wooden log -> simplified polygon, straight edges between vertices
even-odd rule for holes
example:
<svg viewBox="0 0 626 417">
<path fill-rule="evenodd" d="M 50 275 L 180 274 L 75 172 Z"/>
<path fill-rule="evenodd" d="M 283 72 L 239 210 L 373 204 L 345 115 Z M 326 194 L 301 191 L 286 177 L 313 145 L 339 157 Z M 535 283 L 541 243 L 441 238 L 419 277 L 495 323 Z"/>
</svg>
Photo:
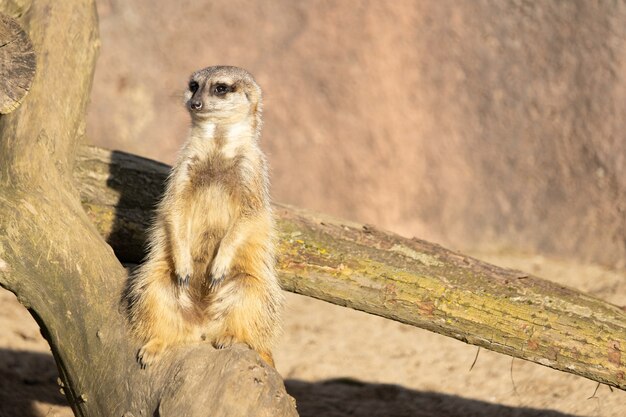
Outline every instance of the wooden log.
<svg viewBox="0 0 626 417">
<path fill-rule="evenodd" d="M 280 238 L 279 270 L 283 287 L 288 290 L 430 330 L 481 347 L 578 375 L 622 389 L 626 389 L 626 326 L 626 312 L 621 308 L 563 286 L 517 271 L 497 267 L 418 239 L 408 239 L 367 226 L 340 220 L 282 205 L 276 205 Z M 84 147 L 80 153 L 75 173 L 76 182 L 81 185 L 81 198 L 86 211 L 121 259 L 130 262 L 140 262 L 145 232 L 168 171 L 165 165 L 120 152 Z"/>
<path fill-rule="evenodd" d="M 16 109 L 25 97 L 30 89 L 35 74 L 36 66 L 36 59 L 34 51 L 28 35 L 24 32 L 16 21 L 7 15 L 0 13 L 0 114 L 6 114 Z"/>
<path fill-rule="evenodd" d="M 15 112 L 0 117 L 0 285 L 15 293 L 18 299 L 33 314 L 50 346 L 58 367 L 63 390 L 75 415 L 80 417 L 111 416 L 137 417 L 144 416 L 297 416 L 296 411 L 277 372 L 265 365 L 256 353 L 242 346 L 217 351 L 207 343 L 170 349 L 159 363 L 145 371 L 141 370 L 135 358 L 139 343 L 130 336 L 125 316 L 123 296 L 127 273 L 84 212 L 72 176 L 76 150 L 84 135 L 85 115 L 98 47 L 97 18 L 94 0 L 34 0 L 23 12 L 24 27 L 38 52 L 37 71 L 28 97 Z M 12 11 L 25 5 L 24 1 L 0 2 L 0 12 Z"/>
</svg>

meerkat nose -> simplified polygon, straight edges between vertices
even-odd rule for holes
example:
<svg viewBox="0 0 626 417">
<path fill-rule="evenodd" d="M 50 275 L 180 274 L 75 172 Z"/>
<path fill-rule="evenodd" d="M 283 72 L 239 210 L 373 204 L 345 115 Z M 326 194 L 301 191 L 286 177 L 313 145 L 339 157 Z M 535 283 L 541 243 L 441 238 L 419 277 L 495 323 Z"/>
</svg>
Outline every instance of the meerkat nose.
<svg viewBox="0 0 626 417">
<path fill-rule="evenodd" d="M 202 107 L 202 101 L 198 100 L 194 100 L 190 102 L 190 108 L 195 111 L 199 111 Z"/>
</svg>

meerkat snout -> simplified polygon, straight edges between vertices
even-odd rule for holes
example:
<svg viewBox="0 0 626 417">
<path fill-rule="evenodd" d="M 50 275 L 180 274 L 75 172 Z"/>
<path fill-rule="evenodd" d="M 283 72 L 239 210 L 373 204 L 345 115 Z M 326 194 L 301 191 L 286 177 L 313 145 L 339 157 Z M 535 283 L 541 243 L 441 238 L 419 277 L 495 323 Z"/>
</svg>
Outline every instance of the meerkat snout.
<svg viewBox="0 0 626 417">
<path fill-rule="evenodd" d="M 194 99 L 190 100 L 189 106 L 192 111 L 200 111 L 202 108 L 202 101 L 198 100 L 192 100 Z"/>
</svg>

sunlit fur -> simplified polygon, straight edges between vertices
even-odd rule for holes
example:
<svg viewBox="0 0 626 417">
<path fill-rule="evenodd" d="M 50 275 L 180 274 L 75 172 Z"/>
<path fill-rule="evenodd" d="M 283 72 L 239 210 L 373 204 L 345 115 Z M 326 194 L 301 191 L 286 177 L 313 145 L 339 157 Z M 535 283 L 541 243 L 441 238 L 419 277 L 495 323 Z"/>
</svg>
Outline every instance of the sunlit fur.
<svg viewBox="0 0 626 417">
<path fill-rule="evenodd" d="M 190 90 L 185 95 L 185 102 L 192 119 L 190 134 L 169 177 L 164 195 L 158 207 L 155 221 L 149 235 L 147 258 L 131 277 L 129 288 L 129 316 L 133 331 L 144 343 L 137 358 L 144 367 L 154 363 L 168 346 L 205 340 L 220 349 L 241 341 L 258 352 L 267 363 L 273 366 L 271 346 L 278 331 L 282 297 L 274 269 L 275 235 L 270 203 L 266 162 L 258 144 L 261 125 L 261 90 L 249 73 L 237 67 L 209 67 L 193 74 L 191 79 L 200 86 L 194 95 Z M 223 96 L 213 94 L 212 89 L 217 82 L 233 86 L 233 91 Z M 191 97 L 202 100 L 203 108 L 197 112 L 190 108 Z"/>
</svg>

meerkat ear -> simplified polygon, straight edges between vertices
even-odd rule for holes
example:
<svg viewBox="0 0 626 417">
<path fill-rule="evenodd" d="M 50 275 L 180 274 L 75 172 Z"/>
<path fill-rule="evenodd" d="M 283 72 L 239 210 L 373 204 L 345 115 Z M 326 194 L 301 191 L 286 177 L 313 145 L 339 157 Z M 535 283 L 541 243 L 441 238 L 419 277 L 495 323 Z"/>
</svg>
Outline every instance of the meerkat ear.
<svg viewBox="0 0 626 417">
<path fill-rule="evenodd" d="M 251 92 L 247 91 L 245 93 L 247 99 L 252 105 L 251 109 L 252 109 L 253 114 L 256 114 L 258 109 L 258 99 L 255 98 L 257 97 L 252 96 Z"/>
</svg>

